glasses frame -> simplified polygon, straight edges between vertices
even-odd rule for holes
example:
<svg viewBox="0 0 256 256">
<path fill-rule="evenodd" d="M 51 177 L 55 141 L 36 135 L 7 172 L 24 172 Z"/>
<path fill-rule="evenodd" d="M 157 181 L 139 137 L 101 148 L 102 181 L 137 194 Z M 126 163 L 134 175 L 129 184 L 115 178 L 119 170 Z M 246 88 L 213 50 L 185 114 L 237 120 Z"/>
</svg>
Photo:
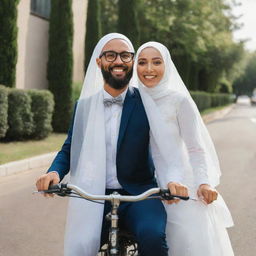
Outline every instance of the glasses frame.
<svg viewBox="0 0 256 256">
<path fill-rule="evenodd" d="M 104 56 L 106 61 L 109 62 L 114 62 L 117 58 L 118 54 L 119 55 L 121 60 L 123 61 L 121 62 L 127 63 L 131 62 L 133 60 L 135 53 L 133 52 L 123 51 L 119 53 L 114 51 L 105 51 L 101 53 L 99 57 L 100 58 L 102 58 Z M 131 54 L 131 59 L 128 61 L 124 61 L 122 58 L 121 54 L 124 54 L 122 53 L 127 53 Z M 110 53 L 108 52 L 113 53 L 115 54 L 115 58 L 111 61 L 107 60 L 106 55 L 108 53 Z"/>
</svg>

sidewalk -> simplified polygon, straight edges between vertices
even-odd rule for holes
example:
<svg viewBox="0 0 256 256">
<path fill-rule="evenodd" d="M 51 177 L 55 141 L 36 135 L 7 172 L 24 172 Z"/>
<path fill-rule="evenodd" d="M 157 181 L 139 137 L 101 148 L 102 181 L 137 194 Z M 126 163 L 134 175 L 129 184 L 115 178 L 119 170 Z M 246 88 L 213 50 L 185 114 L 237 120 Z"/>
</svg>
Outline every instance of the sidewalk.
<svg viewBox="0 0 256 256">
<path fill-rule="evenodd" d="M 57 153 L 58 152 L 52 152 L 50 153 L 49 153 L 30 158 L 22 160 L 11 162 L 6 164 L 0 165 L 0 177 L 2 176 L 6 176 L 29 170 L 34 168 L 38 168 L 41 167 L 47 169 L 49 165 L 50 165 Z M 217 119 L 219 119 L 223 117 L 228 113 L 229 113 L 234 106 L 234 104 L 233 104 L 225 108 L 224 109 L 207 114 L 202 117 L 205 123 L 208 123 Z"/>
</svg>

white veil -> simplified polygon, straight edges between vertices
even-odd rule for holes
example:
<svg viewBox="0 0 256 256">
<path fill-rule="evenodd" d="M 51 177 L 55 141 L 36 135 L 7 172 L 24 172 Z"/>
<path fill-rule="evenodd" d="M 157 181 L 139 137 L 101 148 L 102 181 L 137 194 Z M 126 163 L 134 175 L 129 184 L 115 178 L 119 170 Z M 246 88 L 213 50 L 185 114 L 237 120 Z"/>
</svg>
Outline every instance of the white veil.
<svg viewBox="0 0 256 256">
<path fill-rule="evenodd" d="M 152 151 L 154 146 L 161 154 L 157 156 L 158 161 L 153 160 L 156 167 L 156 174 L 161 187 L 166 186 L 166 177 L 168 177 L 171 182 L 172 174 L 173 172 L 175 177 L 182 178 L 190 175 L 193 168 L 189 162 L 189 159 L 185 156 L 186 154 L 184 147 L 180 142 L 181 141 L 178 136 L 173 136 L 175 129 L 169 126 L 163 118 L 162 114 L 155 102 L 155 99 L 159 99 L 171 94 L 176 95 L 182 95 L 182 97 L 189 101 L 196 116 L 194 121 L 200 135 L 200 145 L 203 149 L 205 158 L 205 162 L 206 174 L 209 182 L 212 187 L 216 187 L 218 185 L 221 174 L 218 158 L 212 141 L 210 136 L 198 110 L 197 107 L 178 73 L 167 48 L 162 44 L 155 42 L 149 42 L 144 44 L 138 49 L 135 60 L 133 82 L 135 86 L 138 85 L 139 89 L 149 122 L 151 131 L 153 144 Z M 152 88 L 148 88 L 143 85 L 138 78 L 136 70 L 137 72 L 138 57 L 141 51 L 148 47 L 155 47 L 161 54 L 165 64 L 165 70 L 163 78 L 158 85 Z M 230 213 L 222 197 L 218 194 L 218 200 L 207 207 L 208 213 L 212 215 L 212 220 L 220 219 L 224 227 L 228 227 L 233 226 L 233 221 Z M 186 203 L 188 207 L 188 202 L 181 202 L 179 204 L 182 210 L 177 210 L 177 214 L 180 215 L 186 211 Z M 166 207 L 168 218 L 175 218 L 172 211 L 169 213 L 168 207 Z M 166 172 L 172 173 L 167 176 Z M 157 169 L 157 164 L 161 168 Z M 196 188 L 195 184 L 191 186 Z M 193 191 L 194 195 L 195 196 L 196 191 Z M 185 205 L 184 210 L 182 207 Z"/>
<path fill-rule="evenodd" d="M 128 43 L 132 51 L 134 50 L 132 44 L 128 38 L 121 34 L 115 33 L 111 33 L 103 37 L 97 44 L 93 52 L 85 77 L 81 94 L 76 108 L 76 112 L 74 120 L 72 137 L 70 166 L 71 178 L 71 183 L 77 185 L 86 191 L 92 194 L 105 194 L 106 174 L 106 154 L 105 131 L 104 109 L 103 100 L 103 79 L 101 71 L 96 62 L 97 59 L 106 43 L 114 39 L 123 39 Z M 66 228 L 64 256 L 95 256 L 99 248 L 103 213 L 103 204 L 98 204 L 83 200 L 71 198 L 69 203 Z"/>
<path fill-rule="evenodd" d="M 154 101 L 154 97 L 160 98 L 171 93 L 176 93 L 183 94 L 191 103 L 197 116 L 196 121 L 197 128 L 201 136 L 201 145 L 205 151 L 207 175 L 211 186 L 215 187 L 219 184 L 219 180 L 221 173 L 218 158 L 213 143 L 201 117 L 196 105 L 183 82 L 172 60 L 168 49 L 163 45 L 157 42 L 149 42 L 144 44 L 138 49 L 135 60 L 134 70 L 135 70 L 133 79 L 134 85 L 138 85 L 139 89 L 146 111 L 148 117 L 153 138 L 162 156 L 162 158 L 167 164 L 172 162 L 170 153 L 173 148 L 173 143 L 175 146 L 175 141 L 169 141 L 173 140 L 170 129 L 167 125 L 164 120 L 161 120 L 161 115 Z M 145 87 L 140 81 L 137 76 L 137 67 L 138 57 L 141 51 L 148 47 L 155 47 L 161 54 L 165 64 L 165 72 L 163 77 L 159 84 L 156 87 L 150 88 Z M 176 148 L 176 158 L 178 149 Z"/>
</svg>

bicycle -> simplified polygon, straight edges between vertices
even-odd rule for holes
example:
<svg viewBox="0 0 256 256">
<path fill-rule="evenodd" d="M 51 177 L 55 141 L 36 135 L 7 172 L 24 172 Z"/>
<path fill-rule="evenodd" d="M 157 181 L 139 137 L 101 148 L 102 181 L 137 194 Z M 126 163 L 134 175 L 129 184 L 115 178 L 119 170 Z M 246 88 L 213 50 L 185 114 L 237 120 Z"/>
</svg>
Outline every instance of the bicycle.
<svg viewBox="0 0 256 256">
<path fill-rule="evenodd" d="M 77 186 L 72 184 L 65 184 L 61 184 L 53 185 L 49 186 L 48 190 L 40 191 L 40 193 L 46 193 L 55 194 L 62 197 L 66 196 L 89 200 L 95 203 L 100 203 L 105 204 L 97 201 L 110 201 L 112 206 L 111 212 L 106 215 L 107 220 L 112 222 L 109 231 L 109 239 L 107 244 L 103 245 L 100 250 L 98 256 L 133 256 L 138 255 L 138 250 L 136 241 L 132 235 L 124 231 L 119 231 L 118 224 L 118 216 L 117 211 L 119 206 L 122 201 L 127 202 L 135 202 L 147 199 L 174 200 L 173 199 L 189 200 L 191 198 L 181 196 L 171 195 L 168 189 L 152 188 L 141 194 L 133 196 L 131 195 L 121 195 L 115 192 L 109 195 L 93 195 L 86 192 Z"/>
</svg>

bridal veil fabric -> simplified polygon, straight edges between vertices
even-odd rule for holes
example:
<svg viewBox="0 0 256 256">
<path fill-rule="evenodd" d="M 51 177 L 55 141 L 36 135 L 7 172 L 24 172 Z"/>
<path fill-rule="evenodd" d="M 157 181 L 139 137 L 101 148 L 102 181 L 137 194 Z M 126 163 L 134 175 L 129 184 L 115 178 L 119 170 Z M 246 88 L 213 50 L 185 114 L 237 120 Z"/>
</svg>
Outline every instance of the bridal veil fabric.
<svg viewBox="0 0 256 256">
<path fill-rule="evenodd" d="M 76 112 L 74 120 L 71 148 L 70 171 L 70 177 L 71 183 L 77 185 L 87 192 L 94 194 L 105 194 L 106 174 L 106 154 L 105 131 L 103 96 L 103 78 L 101 73 L 101 69 L 97 65 L 96 61 L 106 43 L 114 39 L 122 39 L 126 41 L 133 52 L 134 50 L 132 44 L 128 38 L 121 34 L 116 33 L 112 33 L 106 35 L 99 41 L 94 50 L 86 73 L 80 97 L 76 108 Z M 68 209 L 65 237 L 64 256 L 95 256 L 99 248 L 104 205 L 82 200 L 71 198 L 69 202 Z"/>
<path fill-rule="evenodd" d="M 175 67 L 174 63 L 172 62 L 170 54 L 167 48 L 162 44 L 155 42 L 149 42 L 142 45 L 137 51 L 134 70 L 137 70 L 137 58 L 142 50 L 148 47 L 155 47 L 161 54 L 165 64 L 165 72 L 163 78 L 158 85 L 153 88 L 148 88 L 142 84 L 136 76 L 136 72 L 135 71 L 134 86 L 138 85 L 149 120 L 152 134 L 165 162 L 170 162 L 170 144 L 166 138 L 172 139 L 170 128 L 163 119 L 161 114 L 156 106 L 155 100 L 174 94 L 182 99 L 185 98 L 190 104 L 196 116 L 195 125 L 199 135 L 200 145 L 205 154 L 206 173 L 205 174 L 211 186 L 215 187 L 219 184 L 219 180 L 221 175 L 218 158 L 214 146 L 207 130 L 203 122 L 199 112 L 187 89 Z M 161 124 L 158 122 L 162 118 Z M 159 131 L 163 129 L 163 133 Z"/>
<path fill-rule="evenodd" d="M 134 72 L 133 82 L 135 86 L 138 85 L 144 106 L 149 120 L 151 133 L 151 148 L 153 159 L 156 169 L 157 180 L 161 187 L 166 187 L 168 181 L 173 181 L 180 182 L 188 186 L 190 195 L 193 199 L 197 197 L 197 190 L 199 185 L 205 182 L 215 187 L 219 184 L 219 180 L 221 173 L 217 155 L 212 141 L 204 124 L 197 108 L 187 89 L 179 75 L 172 61 L 168 49 L 162 44 L 155 42 L 148 42 L 140 47 L 136 55 L 134 70 L 137 71 L 138 58 L 142 50 L 148 47 L 152 47 L 158 50 L 162 56 L 165 66 L 165 71 L 162 79 L 159 84 L 152 88 L 148 88 L 140 82 L 136 73 Z M 167 225 L 166 230 L 170 256 L 234 256 L 233 252 L 226 228 L 233 225 L 232 217 L 222 197 L 219 195 L 217 200 L 209 205 L 205 205 L 200 201 L 189 201 L 171 205 L 165 205 L 167 213 Z"/>
</svg>

